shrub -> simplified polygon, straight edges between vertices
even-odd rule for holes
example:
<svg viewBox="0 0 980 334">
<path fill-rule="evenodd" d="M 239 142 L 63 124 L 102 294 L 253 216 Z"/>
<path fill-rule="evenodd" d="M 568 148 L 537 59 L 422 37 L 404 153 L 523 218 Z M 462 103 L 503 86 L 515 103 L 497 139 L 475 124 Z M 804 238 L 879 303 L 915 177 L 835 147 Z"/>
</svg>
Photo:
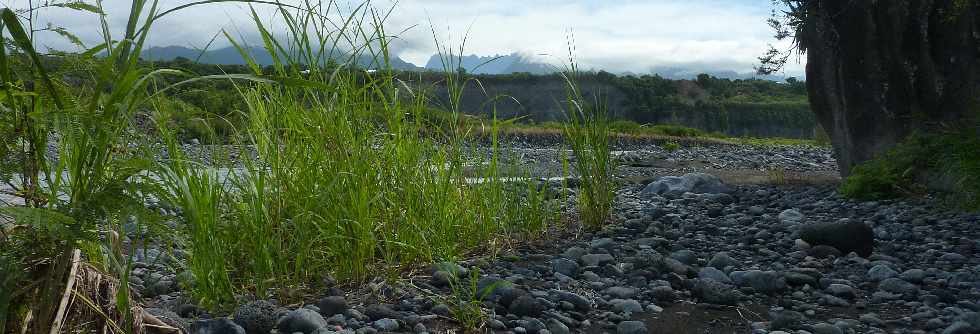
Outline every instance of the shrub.
<svg viewBox="0 0 980 334">
<path fill-rule="evenodd" d="M 564 127 L 565 141 L 575 156 L 574 167 L 581 179 L 580 190 L 578 194 L 578 209 L 584 224 L 593 229 L 598 229 L 606 222 L 612 207 L 615 186 L 613 178 L 614 162 L 610 155 L 611 149 L 609 144 L 610 122 L 605 105 L 598 101 L 587 101 L 580 92 L 575 79 L 577 74 L 573 63 L 571 73 L 565 73 L 568 87 L 566 115 L 568 119 Z"/>
<path fill-rule="evenodd" d="M 661 124 L 663 125 L 656 125 L 649 128 L 649 132 L 650 131 L 657 134 L 679 137 L 699 137 L 704 136 L 704 133 L 700 130 L 688 127 L 676 125 Z"/>
<path fill-rule="evenodd" d="M 924 135 L 914 134 L 892 149 L 869 161 L 853 167 L 849 176 L 845 179 L 840 188 L 842 194 L 850 198 L 873 200 L 900 197 L 924 192 L 928 188 L 943 190 L 949 193 L 947 197 L 953 205 L 968 209 L 980 209 L 980 135 L 973 129 L 961 129 L 941 133 Z"/>
</svg>

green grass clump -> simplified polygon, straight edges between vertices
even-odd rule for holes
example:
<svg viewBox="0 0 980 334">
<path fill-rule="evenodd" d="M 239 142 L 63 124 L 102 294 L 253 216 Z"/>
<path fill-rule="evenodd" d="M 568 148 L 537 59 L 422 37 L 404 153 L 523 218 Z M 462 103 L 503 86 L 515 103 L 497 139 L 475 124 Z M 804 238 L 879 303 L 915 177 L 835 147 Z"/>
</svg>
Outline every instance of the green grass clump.
<svg viewBox="0 0 980 334">
<path fill-rule="evenodd" d="M 181 208 L 189 225 L 190 268 L 196 277 L 195 296 L 214 307 L 233 302 L 230 290 L 294 301 L 321 285 L 326 274 L 349 280 L 360 281 L 383 273 L 390 278 L 406 267 L 459 257 L 484 246 L 503 245 L 507 236 L 536 233 L 546 226 L 551 206 L 536 180 L 511 181 L 503 175 L 530 175 L 523 169 L 501 163 L 496 134 L 500 123 L 495 119 L 488 121 L 492 141 L 490 157 L 480 157 L 465 142 L 471 129 L 454 103 L 437 111 L 417 89 L 395 79 L 388 63 L 387 39 L 377 12 L 365 6 L 349 17 L 368 20 L 362 26 L 335 27 L 325 19 L 333 8 L 312 6 L 293 11 L 282 9 L 280 14 L 292 23 L 284 38 L 267 34 L 264 21 L 254 18 L 269 54 L 277 54 L 272 75 L 278 80 L 239 87 L 246 106 L 245 127 L 234 137 L 243 139 L 242 145 L 255 148 L 257 156 L 229 174 L 224 192 L 210 174 L 194 172 L 192 164 L 172 163 L 174 205 Z M 331 50 L 360 50 L 361 54 L 346 55 L 349 61 L 363 56 L 375 58 L 378 70 L 369 72 L 350 67 L 299 66 L 323 63 Z M 459 97 L 467 82 L 462 74 L 448 72 L 450 96 Z M 263 73 L 244 49 L 240 50 L 257 77 Z"/>
<path fill-rule="evenodd" d="M 928 189 L 939 189 L 948 192 L 947 198 L 955 206 L 973 210 L 980 209 L 980 148 L 980 136 L 975 129 L 962 129 L 927 135 L 916 134 L 882 155 L 852 168 L 850 175 L 845 179 L 840 188 L 841 194 L 852 198 L 870 200 L 894 198 L 923 193 Z"/>
<path fill-rule="evenodd" d="M 478 285 L 480 277 L 480 269 L 474 268 L 467 273 L 465 277 L 457 277 L 456 275 L 462 273 L 453 273 L 449 280 L 451 293 L 446 297 L 436 298 L 450 307 L 450 314 L 454 320 L 458 323 L 468 332 L 476 332 L 485 325 L 488 316 L 487 312 L 483 309 L 483 302 L 497 287 L 497 283 L 485 288 L 481 291 Z"/>
<path fill-rule="evenodd" d="M 878 158 L 852 168 L 851 173 L 842 183 L 839 190 L 844 196 L 864 200 L 875 200 L 895 198 L 908 194 L 909 186 L 914 183 L 907 165 L 891 161 L 886 158 Z"/>
<path fill-rule="evenodd" d="M 650 133 L 678 137 L 703 137 L 708 136 L 703 131 L 693 128 L 683 126 L 675 125 L 664 124 L 660 124 L 649 127 L 647 131 Z"/>
<path fill-rule="evenodd" d="M 508 166 L 512 175 L 531 175 L 527 170 L 501 162 L 496 133 L 502 121 L 488 121 L 494 147 L 488 158 L 466 144 L 471 130 L 455 104 L 434 117 L 429 101 L 414 88 L 396 79 L 388 63 L 388 35 L 383 31 L 385 13 L 364 4 L 338 22 L 333 20 L 340 9 L 336 3 L 275 4 L 288 30 L 284 36 L 273 36 L 254 11 L 254 23 L 276 64 L 262 68 L 240 47 L 251 73 L 199 76 L 185 71 L 141 66 L 139 56 L 153 21 L 173 11 L 159 11 L 155 1 L 136 0 L 123 37 L 104 33 L 105 43 L 64 59 L 42 58 L 13 10 L 2 10 L 0 70 L 0 180 L 15 185 L 12 194 L 19 199 L 0 211 L 0 328 L 32 333 L 57 332 L 55 315 L 76 255 L 107 277 L 94 293 L 114 292 L 112 296 L 92 296 L 112 301 L 108 304 L 74 303 L 72 314 L 102 315 L 63 324 L 81 332 L 104 330 L 85 327 L 108 323 L 114 333 L 138 331 L 127 280 L 138 245 L 177 243 L 189 252 L 178 266 L 192 275 L 185 280 L 198 303 L 214 310 L 232 305 L 240 295 L 276 296 L 283 302 L 294 302 L 322 286 L 327 275 L 363 281 L 382 271 L 396 273 L 407 267 L 503 246 L 515 237 L 531 236 L 546 227 L 553 209 L 538 181 L 528 177 L 517 181 L 505 178 Z M 180 140 L 215 138 L 214 125 L 228 115 L 215 116 L 166 94 L 178 87 L 210 80 L 232 85 L 245 110 L 219 131 L 242 152 L 257 151 L 254 159 L 244 158 L 236 169 L 216 169 L 193 161 L 181 151 Z M 177 228 L 137 235 L 123 233 L 122 224 L 134 223 L 139 232 L 165 219 L 178 219 Z M 166 216 L 146 207 L 156 199 L 182 213 L 179 217 Z M 108 21 L 99 6 L 72 2 L 59 7 L 88 11 Z M 47 73 L 51 60 L 73 62 L 72 73 Z M 452 96 L 459 97 L 467 81 L 448 73 Z M 376 61 L 371 72 L 353 64 L 364 56 Z M 55 147 L 58 159 L 46 159 L 50 133 Z M 82 84 L 68 85 L 57 79 L 82 77 Z M 152 128 L 145 128 L 146 113 L 153 116 Z M 8 286 L 30 287 L 9 293 Z"/>
<path fill-rule="evenodd" d="M 575 81 L 576 69 L 573 62 L 571 71 L 566 74 L 568 89 L 566 115 L 568 119 L 564 128 L 565 141 L 572 151 L 575 158 L 573 166 L 581 179 L 580 188 L 577 195 L 578 207 L 582 222 L 589 228 L 598 229 L 604 225 L 610 214 L 614 198 L 615 182 L 613 178 L 614 162 L 610 155 L 610 121 L 604 104 L 596 96 L 594 101 L 588 101 L 579 90 Z"/>
</svg>

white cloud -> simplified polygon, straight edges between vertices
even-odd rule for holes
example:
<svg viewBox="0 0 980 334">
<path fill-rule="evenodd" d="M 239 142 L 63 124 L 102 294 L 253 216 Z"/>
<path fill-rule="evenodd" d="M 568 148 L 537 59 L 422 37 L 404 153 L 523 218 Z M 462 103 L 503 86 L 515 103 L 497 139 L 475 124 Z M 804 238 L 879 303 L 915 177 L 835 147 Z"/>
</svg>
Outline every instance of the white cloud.
<svg viewBox="0 0 980 334">
<path fill-rule="evenodd" d="M 487 55 L 517 52 L 535 55 L 548 62 L 559 63 L 567 58 L 568 32 L 573 31 L 576 58 L 582 67 L 616 71 L 649 72 L 651 68 L 695 65 L 710 70 L 750 71 L 773 38 L 765 20 L 769 12 L 767 1 L 736 0 L 621 0 L 617 1 L 597 0 L 495 0 L 401 0 L 386 23 L 387 32 L 398 32 L 410 27 L 393 44 L 396 54 L 409 61 L 421 65 L 435 52 L 432 28 L 440 42 L 457 46 L 469 28 L 465 53 Z M 189 9 L 162 20 L 154 28 L 150 43 L 157 46 L 176 45 L 203 46 L 222 28 L 241 32 L 247 39 L 256 36 L 246 5 L 225 3 Z M 64 10 L 52 10 L 47 17 L 91 42 L 99 41 L 97 17 Z M 105 4 L 114 30 L 121 32 L 128 9 L 129 1 L 107 0 Z M 46 37 L 44 43 L 57 48 L 66 48 L 66 42 Z M 803 65 L 793 63 L 788 67 L 787 75 L 800 75 Z M 171 8 L 188 0 L 161 0 L 161 8 Z M 274 15 L 268 7 L 257 7 L 262 18 L 270 18 Z M 386 0 L 371 3 L 379 9 L 389 8 L 392 4 Z M 27 0 L 14 0 L 7 4 L 15 7 Z M 281 22 L 274 21 L 273 30 L 282 29 Z M 347 2 L 344 6 L 348 10 L 354 5 Z"/>
</svg>

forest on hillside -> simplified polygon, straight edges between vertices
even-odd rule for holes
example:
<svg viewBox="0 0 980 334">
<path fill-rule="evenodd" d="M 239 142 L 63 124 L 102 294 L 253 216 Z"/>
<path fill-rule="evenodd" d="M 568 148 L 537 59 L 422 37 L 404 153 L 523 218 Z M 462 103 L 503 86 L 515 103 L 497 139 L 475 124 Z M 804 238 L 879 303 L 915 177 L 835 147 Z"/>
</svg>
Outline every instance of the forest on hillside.
<svg viewBox="0 0 980 334">
<path fill-rule="evenodd" d="M 617 75 L 603 71 L 579 73 L 577 80 L 587 89 L 595 88 L 589 92 L 600 96 L 615 119 L 643 124 L 675 124 L 732 136 L 813 138 L 815 122 L 809 108 L 804 82 L 792 77 L 783 82 L 759 79 L 726 79 L 703 74 L 692 80 L 674 80 L 655 75 Z M 492 104 L 499 118 L 518 118 L 524 123 L 559 121 L 565 117 L 557 100 L 564 95 L 564 80 L 560 74 L 541 75 L 521 72 L 510 74 L 463 74 L 468 81 L 461 102 L 462 112 L 486 118 L 492 117 L 489 101 L 499 96 L 511 97 L 520 103 L 503 102 Z M 226 133 L 241 119 L 239 111 L 246 109 L 231 81 L 202 81 L 172 90 L 168 95 L 176 99 L 170 103 L 177 103 L 196 119 L 213 120 L 207 125 L 216 129 L 219 134 Z M 398 71 L 394 76 L 410 86 L 425 88 L 438 102 L 433 107 L 449 108 L 444 84 L 445 74 L 438 71 Z M 219 65 L 199 63 L 185 58 L 178 58 L 172 61 L 146 62 L 146 66 L 165 68 L 179 68 L 200 75 L 214 75 L 228 73 L 246 73 L 250 71 L 246 65 Z M 191 133 L 203 131 L 200 122 L 188 122 L 185 126 Z M 272 73 L 273 68 L 266 68 L 266 72 Z"/>
</svg>

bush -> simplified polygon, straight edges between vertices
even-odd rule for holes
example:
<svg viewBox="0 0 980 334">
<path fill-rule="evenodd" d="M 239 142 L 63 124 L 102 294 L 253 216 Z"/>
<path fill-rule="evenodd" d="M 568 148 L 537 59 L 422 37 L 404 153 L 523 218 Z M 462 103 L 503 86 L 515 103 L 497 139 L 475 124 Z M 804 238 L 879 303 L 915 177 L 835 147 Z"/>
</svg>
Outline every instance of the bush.
<svg viewBox="0 0 980 334">
<path fill-rule="evenodd" d="M 861 165 L 855 166 L 852 170 L 848 178 L 844 180 L 840 188 L 840 192 L 847 197 L 865 200 L 878 200 L 898 197 L 902 195 L 901 185 L 911 183 L 905 174 L 899 172 L 902 168 L 898 164 L 887 159 L 877 159 Z"/>
<path fill-rule="evenodd" d="M 848 177 L 841 185 L 840 192 L 847 197 L 865 200 L 874 200 L 901 197 L 924 192 L 928 188 L 946 191 L 951 204 L 966 209 L 980 209 L 980 139 L 980 135 L 974 129 L 964 129 L 939 134 L 921 135 L 913 135 L 894 148 L 876 158 L 854 167 Z"/>
<path fill-rule="evenodd" d="M 704 135 L 703 131 L 693 128 L 683 126 L 675 125 L 663 124 L 665 125 L 656 125 L 649 128 L 652 133 L 678 137 L 700 137 Z"/>
</svg>

